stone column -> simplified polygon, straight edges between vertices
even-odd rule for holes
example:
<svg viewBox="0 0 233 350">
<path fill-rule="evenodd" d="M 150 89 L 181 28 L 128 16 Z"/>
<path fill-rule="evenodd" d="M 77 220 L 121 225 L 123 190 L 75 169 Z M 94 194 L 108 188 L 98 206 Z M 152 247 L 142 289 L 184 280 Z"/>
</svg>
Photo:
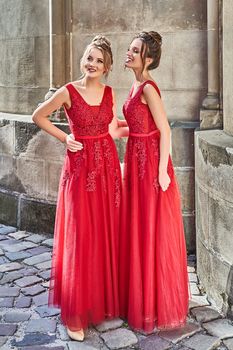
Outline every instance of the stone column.
<svg viewBox="0 0 233 350">
<path fill-rule="evenodd" d="M 201 129 L 205 129 L 222 128 L 222 114 L 220 110 L 219 85 L 220 66 L 219 61 L 219 0 L 207 0 L 207 29 L 208 51 L 208 92 L 202 104 L 202 107 L 200 113 Z"/>
<path fill-rule="evenodd" d="M 55 93 L 57 89 L 64 85 L 66 82 L 71 80 L 70 48 L 71 32 L 71 0 L 49 0 L 49 52 L 50 58 L 49 62 L 50 68 L 50 86 L 48 91 L 45 96 L 45 100 L 51 97 Z M 53 121 L 61 121 L 65 120 L 64 112 L 63 107 L 54 112 L 49 118 Z"/>
<path fill-rule="evenodd" d="M 224 131 L 233 136 L 233 25 L 232 21 L 233 15 L 233 0 L 224 0 L 223 3 L 223 119 Z"/>
<path fill-rule="evenodd" d="M 50 6 L 50 87 L 58 88 L 65 84 L 70 78 L 70 50 L 69 48 L 71 23 L 70 14 L 71 16 L 70 5 L 71 4 L 70 0 L 49 0 Z"/>
</svg>

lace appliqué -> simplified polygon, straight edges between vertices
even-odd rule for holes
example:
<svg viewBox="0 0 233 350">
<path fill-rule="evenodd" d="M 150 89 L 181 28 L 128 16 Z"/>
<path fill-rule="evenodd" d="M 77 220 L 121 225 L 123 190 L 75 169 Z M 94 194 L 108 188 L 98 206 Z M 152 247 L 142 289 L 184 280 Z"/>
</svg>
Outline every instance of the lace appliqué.
<svg viewBox="0 0 233 350">
<path fill-rule="evenodd" d="M 96 190 L 96 179 L 97 173 L 94 169 L 93 171 L 89 172 L 87 178 L 86 189 L 88 192 L 92 192 Z"/>
<path fill-rule="evenodd" d="M 145 174 L 145 166 L 147 159 L 146 149 L 145 144 L 143 141 L 138 140 L 135 142 L 136 150 L 136 156 L 138 160 L 139 176 L 140 179 L 143 179 Z"/>
<path fill-rule="evenodd" d="M 97 169 L 100 169 L 103 165 L 103 159 L 101 150 L 101 146 L 100 141 L 98 141 L 94 143 L 94 155 L 95 165 Z"/>
<path fill-rule="evenodd" d="M 156 192 L 159 192 L 160 186 L 158 181 L 158 177 L 157 175 L 154 179 L 153 184 L 153 186 Z"/>
<path fill-rule="evenodd" d="M 67 182 L 71 177 L 72 174 L 76 179 L 80 176 L 80 174 L 83 164 L 83 162 L 86 158 L 86 154 L 84 150 L 80 150 L 82 151 L 77 151 L 76 155 L 75 153 L 74 166 L 74 170 L 70 172 L 67 170 L 65 170 L 62 181 L 62 186 L 65 186 Z"/>
<path fill-rule="evenodd" d="M 119 171 L 117 168 L 114 173 L 115 187 L 115 206 L 118 207 L 120 206 L 121 190 L 121 184 Z"/>
<path fill-rule="evenodd" d="M 111 148 L 109 143 L 107 139 L 104 139 L 103 142 L 104 153 L 104 157 L 106 161 L 107 167 L 108 167 L 110 172 L 112 173 L 113 169 L 114 162 L 113 161 L 113 156 Z"/>
</svg>

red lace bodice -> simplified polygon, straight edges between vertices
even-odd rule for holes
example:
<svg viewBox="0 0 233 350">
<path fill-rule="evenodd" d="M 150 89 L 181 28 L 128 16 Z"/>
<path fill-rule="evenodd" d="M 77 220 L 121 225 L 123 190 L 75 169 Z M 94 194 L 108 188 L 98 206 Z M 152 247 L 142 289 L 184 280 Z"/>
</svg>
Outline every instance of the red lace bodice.
<svg viewBox="0 0 233 350">
<path fill-rule="evenodd" d="M 147 104 L 143 103 L 141 100 L 141 96 L 143 89 L 146 84 L 151 84 L 156 90 L 161 97 L 160 92 L 156 84 L 152 81 L 148 80 L 143 83 L 139 88 L 135 95 L 132 98 L 132 93 L 133 87 L 132 87 L 128 97 L 123 107 L 123 112 L 129 126 L 130 132 L 135 133 L 143 133 L 147 134 L 157 129 L 157 128 L 150 110 Z"/>
<path fill-rule="evenodd" d="M 112 90 L 110 86 L 105 86 L 103 97 L 100 105 L 94 106 L 88 104 L 73 85 L 70 83 L 65 86 L 69 92 L 71 100 L 71 106 L 68 110 L 65 106 L 65 110 L 72 134 L 75 136 L 96 136 L 108 132 L 108 127 L 113 118 L 112 105 L 113 107 L 112 94 Z"/>
</svg>

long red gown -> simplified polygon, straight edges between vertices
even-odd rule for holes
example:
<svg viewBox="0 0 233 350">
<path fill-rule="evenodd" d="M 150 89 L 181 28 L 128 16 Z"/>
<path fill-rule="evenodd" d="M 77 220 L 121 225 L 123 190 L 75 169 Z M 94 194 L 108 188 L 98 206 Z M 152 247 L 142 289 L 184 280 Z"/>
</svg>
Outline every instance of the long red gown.
<svg viewBox="0 0 233 350">
<path fill-rule="evenodd" d="M 160 329 L 178 327 L 185 324 L 188 307 L 188 285 L 186 248 L 180 204 L 180 197 L 172 163 L 170 156 L 168 163 L 168 172 L 171 182 L 167 191 L 163 192 L 160 187 L 158 181 L 159 151 L 160 135 L 148 106 L 140 100 L 144 85 L 151 84 L 160 96 L 160 91 L 155 83 L 151 81 L 146 81 L 139 88 L 135 96 L 131 97 L 132 89 L 123 108 L 124 115 L 128 123 L 130 132 L 126 150 L 123 183 L 122 229 L 120 235 L 120 281 L 119 285 L 120 301 L 120 315 L 128 320 L 129 325 L 134 329 L 150 332 L 156 327 Z"/>
<path fill-rule="evenodd" d="M 119 315 L 118 288 L 118 258 L 119 214 L 121 195 L 121 178 L 120 167 L 114 142 L 108 132 L 108 127 L 113 117 L 112 108 L 112 95 L 111 88 L 106 85 L 100 106 L 89 106 L 71 83 L 65 86 L 69 92 L 72 103 L 71 108 L 66 111 L 70 128 L 76 140 L 83 143 L 83 149 L 74 153 L 67 151 L 60 181 L 55 226 L 54 245 L 49 300 L 49 305 L 61 307 L 61 316 L 63 323 L 73 330 L 77 330 L 81 328 L 86 328 L 91 324 L 97 324 L 108 318 L 113 318 Z"/>
</svg>

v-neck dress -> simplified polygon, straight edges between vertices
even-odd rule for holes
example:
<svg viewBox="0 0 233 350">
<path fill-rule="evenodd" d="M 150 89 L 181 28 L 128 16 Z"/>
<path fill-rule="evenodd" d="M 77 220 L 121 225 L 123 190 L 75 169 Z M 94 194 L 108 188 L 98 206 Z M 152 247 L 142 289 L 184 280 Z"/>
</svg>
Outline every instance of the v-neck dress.
<svg viewBox="0 0 233 350">
<path fill-rule="evenodd" d="M 66 85 L 69 92 L 71 101 L 71 108 L 65 109 L 71 132 L 77 141 L 83 142 L 83 149 L 74 153 L 67 150 L 60 180 L 56 215 L 52 269 L 49 298 L 49 305 L 61 307 L 61 316 L 63 323 L 73 330 L 87 327 L 92 324 L 96 325 L 107 319 L 113 318 L 119 315 L 118 294 L 118 262 L 119 212 L 121 197 L 121 172 L 115 144 L 108 132 L 108 128 L 113 116 L 112 108 L 113 104 L 112 97 L 112 91 L 109 86 L 105 86 L 102 100 L 100 106 L 90 106 L 71 83 Z"/>
<path fill-rule="evenodd" d="M 158 181 L 158 172 L 160 153 L 160 134 L 149 108 L 141 99 L 143 88 L 146 84 L 151 84 L 160 96 L 160 92 L 156 84 L 152 81 L 145 81 L 133 97 L 131 91 L 124 105 L 123 110 L 130 131 L 126 149 L 123 183 L 122 227 L 120 234 L 120 315 L 128 320 L 129 325 L 134 329 L 150 332 L 156 327 L 162 329 L 179 327 L 185 324 L 188 310 L 188 285 L 186 248 L 180 201 L 180 195 L 171 158 L 169 157 L 167 170 L 171 180 L 169 187 L 165 192 L 162 191 Z"/>
</svg>

